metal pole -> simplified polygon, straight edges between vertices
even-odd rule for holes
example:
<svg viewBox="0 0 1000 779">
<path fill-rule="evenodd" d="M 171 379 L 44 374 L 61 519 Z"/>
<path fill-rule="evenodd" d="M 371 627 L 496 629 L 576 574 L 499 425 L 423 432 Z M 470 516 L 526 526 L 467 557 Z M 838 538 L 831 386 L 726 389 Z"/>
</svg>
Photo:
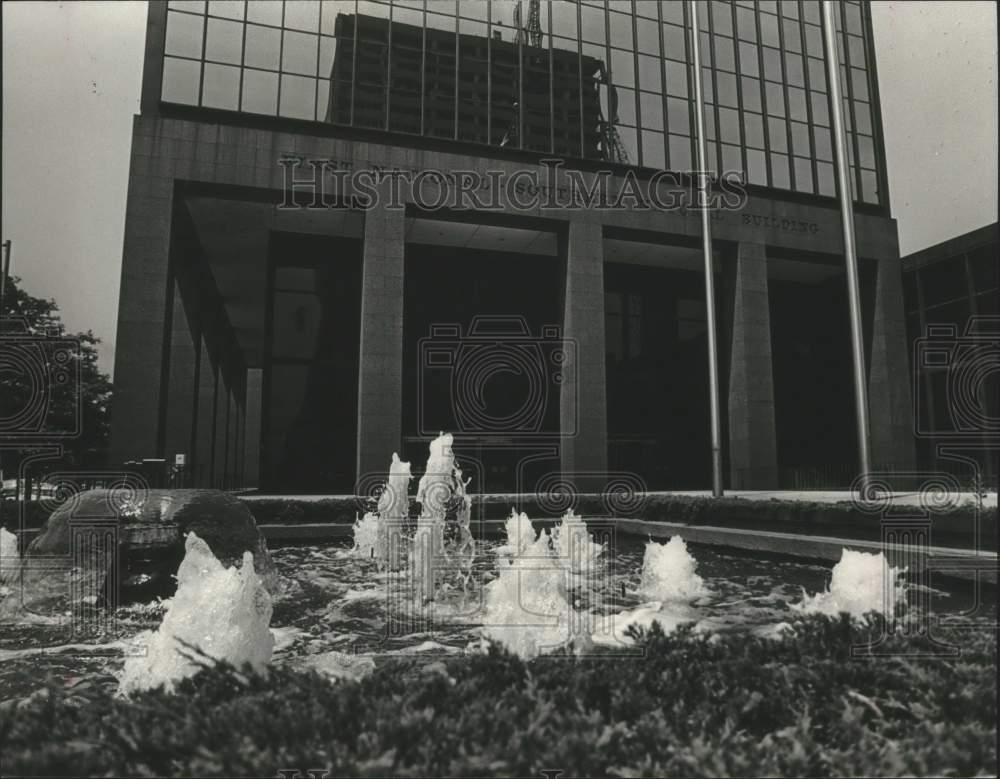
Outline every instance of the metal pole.
<svg viewBox="0 0 1000 779">
<path fill-rule="evenodd" d="M 0 317 L 3 316 L 6 291 L 8 284 L 10 266 L 11 244 L 11 240 L 3 241 L 4 256 L 2 276 L 0 279 Z"/>
<path fill-rule="evenodd" d="M 871 472 L 870 438 L 862 323 L 851 186 L 840 79 L 840 73 L 833 0 L 823 0 L 822 7 L 823 37 L 835 150 L 835 166 L 840 207 L 848 291 L 858 446 L 862 491 L 866 492 L 868 476 Z"/>
<path fill-rule="evenodd" d="M 720 412 L 716 322 L 713 259 L 710 220 L 710 203 L 711 189 L 708 171 L 705 135 L 704 102 L 701 67 L 700 36 L 698 17 L 698 0 L 689 0 L 692 31 L 692 54 L 694 73 L 696 128 L 697 138 L 697 174 L 699 178 L 700 208 L 705 281 L 711 427 L 712 467 L 712 493 L 714 497 L 721 497 L 723 493 L 720 435 Z"/>
</svg>

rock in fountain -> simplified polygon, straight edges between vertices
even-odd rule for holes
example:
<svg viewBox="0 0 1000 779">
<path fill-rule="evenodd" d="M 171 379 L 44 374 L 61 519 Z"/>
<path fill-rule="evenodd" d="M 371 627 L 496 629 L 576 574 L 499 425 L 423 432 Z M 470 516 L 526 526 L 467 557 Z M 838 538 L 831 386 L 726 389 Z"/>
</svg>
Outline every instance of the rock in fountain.
<svg viewBox="0 0 1000 779">
<path fill-rule="evenodd" d="M 651 540 L 647 544 L 645 549 L 639 593 L 645 597 L 660 600 L 673 600 L 694 598 L 707 594 L 708 591 L 701 577 L 696 574 L 696 562 L 688 551 L 685 543 L 681 537 L 675 535 L 664 545 Z"/>
<path fill-rule="evenodd" d="M 196 673 L 200 665 L 190 659 L 191 651 L 185 644 L 193 646 L 212 658 L 227 661 L 238 667 L 248 662 L 255 670 L 262 671 L 270 661 L 274 646 L 274 639 L 269 627 L 272 609 L 270 597 L 260 577 L 255 571 L 251 552 L 244 553 L 241 567 L 226 568 L 214 555 L 207 544 L 192 532 L 186 536 L 184 558 L 178 571 L 176 595 L 167 603 L 167 611 L 158 629 L 140 634 L 134 639 L 137 650 L 145 653 L 127 657 L 120 679 L 119 692 L 126 694 L 163 685 L 170 691 L 178 680 Z"/>
<path fill-rule="evenodd" d="M 893 615 L 896 605 L 905 601 L 905 584 L 900 580 L 905 569 L 890 567 L 883 553 L 872 554 L 844 548 L 840 561 L 834 566 L 828 590 L 812 596 L 806 595 L 801 603 L 792 606 L 801 612 L 834 615 L 843 612 L 858 617 L 872 611 Z"/>
</svg>

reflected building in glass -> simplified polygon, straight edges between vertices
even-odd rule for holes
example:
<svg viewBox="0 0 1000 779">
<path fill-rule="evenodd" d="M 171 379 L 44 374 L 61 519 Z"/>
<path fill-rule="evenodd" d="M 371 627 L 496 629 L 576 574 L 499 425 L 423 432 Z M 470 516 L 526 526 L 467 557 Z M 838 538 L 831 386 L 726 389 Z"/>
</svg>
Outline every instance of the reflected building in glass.
<svg viewBox="0 0 1000 779">
<path fill-rule="evenodd" d="M 187 483 L 279 491 L 348 492 L 387 465 L 393 450 L 422 463 L 431 431 L 452 430 L 480 489 L 532 491 L 546 473 L 630 474 L 650 488 L 706 487 L 710 477 L 703 285 L 699 273 L 699 217 L 693 211 L 480 209 L 356 207 L 283 209 L 286 158 L 332 160 L 345 169 L 544 171 L 543 160 L 559 159 L 565 170 L 647 180 L 665 170 L 688 182 L 694 153 L 689 7 L 673 0 L 359 0 L 177 1 L 150 3 L 141 107 L 135 122 L 120 306 L 113 447 L 121 459 L 184 456 Z M 701 3 L 710 169 L 742 175 L 748 196 L 741 209 L 714 213 L 729 487 L 834 486 L 854 475 L 849 340 L 819 3 L 809 0 Z M 895 222 L 890 218 L 870 17 L 861 2 L 838 3 L 837 33 L 863 286 L 875 461 L 897 467 L 913 460 L 913 439 Z M 565 345 L 566 371 L 551 372 L 549 363 L 462 378 L 477 328 L 499 320 L 517 328 L 506 347 L 546 361 L 551 340 Z M 437 336 L 447 341 L 451 368 L 428 362 Z"/>
</svg>

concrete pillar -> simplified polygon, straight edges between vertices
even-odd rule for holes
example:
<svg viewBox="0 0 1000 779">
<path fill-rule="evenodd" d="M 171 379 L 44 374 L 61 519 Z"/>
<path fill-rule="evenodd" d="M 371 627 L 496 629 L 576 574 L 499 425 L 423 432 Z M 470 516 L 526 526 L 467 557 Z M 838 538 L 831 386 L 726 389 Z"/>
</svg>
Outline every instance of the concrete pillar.
<svg viewBox="0 0 1000 779">
<path fill-rule="evenodd" d="M 179 287 L 175 283 L 168 370 L 169 374 L 167 394 L 163 401 L 166 405 L 164 440 L 164 454 L 168 467 L 174 463 L 176 454 L 184 453 L 190 465 L 193 454 L 191 450 L 193 416 L 195 412 L 196 394 L 195 380 L 197 357 L 197 350 L 183 303 Z"/>
<path fill-rule="evenodd" d="M 565 477 L 578 483 L 578 489 L 589 489 L 607 470 L 607 419 L 605 366 L 604 261 L 602 229 L 600 224 L 583 221 L 570 221 L 565 248 L 565 287 L 563 321 L 563 336 L 570 345 L 560 396 L 561 442 L 561 467 Z M 589 478 L 574 479 L 574 474 L 590 474 Z"/>
<path fill-rule="evenodd" d="M 263 392 L 263 371 L 259 368 L 252 368 L 247 371 L 247 380 L 245 416 L 244 451 L 244 462 L 243 467 L 245 486 L 249 488 L 260 486 L 260 441 L 261 433 Z"/>
<path fill-rule="evenodd" d="M 724 285 L 730 292 L 728 319 L 732 329 L 723 342 L 728 343 L 729 353 L 719 362 L 728 363 L 727 398 L 730 489 L 777 489 L 777 450 L 766 252 L 762 244 L 740 243 L 726 271 L 730 276 Z"/>
<path fill-rule="evenodd" d="M 169 180 L 137 174 L 134 159 L 129 182 L 122 261 L 114 377 L 115 399 L 111 425 L 110 459 L 112 463 L 157 456 L 164 332 L 167 313 L 168 261 L 172 208 L 172 187 Z"/>
<path fill-rule="evenodd" d="M 195 486 L 208 486 L 211 468 L 214 425 L 215 368 L 210 357 L 208 349 L 203 339 L 201 339 L 199 354 L 199 373 L 196 404 L 196 420 L 194 462 L 192 478 Z"/>
<path fill-rule="evenodd" d="M 215 426 L 213 444 L 213 450 L 212 487 L 217 489 L 222 486 L 225 469 L 226 437 L 230 394 L 224 371 L 220 364 L 217 375 L 215 406 Z"/>
<path fill-rule="evenodd" d="M 915 467 L 915 439 L 908 348 L 904 311 L 900 259 L 880 259 L 877 264 L 875 299 L 871 330 L 870 361 L 868 383 L 872 466 L 877 470 L 888 468 L 911 470 Z"/>
<path fill-rule="evenodd" d="M 384 196 L 365 213 L 362 284 L 360 354 L 358 401 L 357 479 L 371 472 L 384 471 L 392 453 L 401 451 L 402 437 L 402 384 L 404 241 L 405 213 L 402 209 L 389 209 L 384 206 L 387 200 Z"/>
</svg>

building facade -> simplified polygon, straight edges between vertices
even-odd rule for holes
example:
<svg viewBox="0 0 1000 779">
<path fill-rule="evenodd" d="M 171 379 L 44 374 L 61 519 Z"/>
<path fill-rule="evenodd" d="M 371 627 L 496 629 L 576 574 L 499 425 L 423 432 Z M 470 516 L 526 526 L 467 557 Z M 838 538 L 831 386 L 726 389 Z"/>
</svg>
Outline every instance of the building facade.
<svg viewBox="0 0 1000 779">
<path fill-rule="evenodd" d="M 687 3 L 622 0 L 538 3 L 489 0 L 266 2 L 171 2 L 150 4 L 140 112 L 135 119 L 123 259 L 112 448 L 118 460 L 181 455 L 189 484 L 332 493 L 361 491 L 385 469 L 393 451 L 422 463 L 430 436 L 447 429 L 478 491 L 547 491 L 567 479 L 594 488 L 705 488 L 710 482 L 706 326 L 698 212 L 692 204 L 693 95 Z M 727 172 L 745 178 L 744 195 L 713 210 L 725 459 L 731 488 L 820 486 L 852 479 L 857 469 L 847 306 L 822 39 L 817 2 L 713 2 L 701 13 L 710 165 L 723 196 Z M 913 421 L 896 227 L 889 210 L 870 18 L 863 4 L 839 4 L 838 31 L 861 277 L 874 463 L 895 468 L 913 465 Z M 364 170 L 403 172 L 414 179 L 471 172 L 482 181 L 528 181 L 486 205 L 435 203 L 408 189 L 396 203 L 385 179 L 371 193 L 346 188 L 331 202 L 314 198 L 329 178 Z M 689 198 L 664 208 L 620 198 L 623 189 L 666 182 Z M 604 183 L 616 208 L 557 201 L 570 180 Z"/>
<path fill-rule="evenodd" d="M 1000 362 L 998 358 L 1000 339 L 1000 281 L 997 261 L 1000 254 L 1000 231 L 997 222 L 902 257 L 904 299 L 912 374 L 918 461 L 923 470 L 967 473 L 970 458 L 980 466 L 985 482 L 995 487 L 1000 465 Z"/>
</svg>

